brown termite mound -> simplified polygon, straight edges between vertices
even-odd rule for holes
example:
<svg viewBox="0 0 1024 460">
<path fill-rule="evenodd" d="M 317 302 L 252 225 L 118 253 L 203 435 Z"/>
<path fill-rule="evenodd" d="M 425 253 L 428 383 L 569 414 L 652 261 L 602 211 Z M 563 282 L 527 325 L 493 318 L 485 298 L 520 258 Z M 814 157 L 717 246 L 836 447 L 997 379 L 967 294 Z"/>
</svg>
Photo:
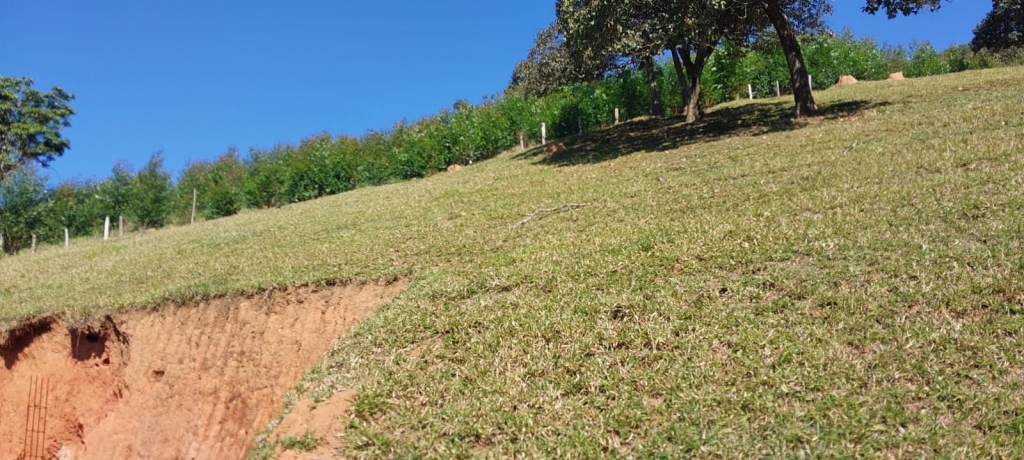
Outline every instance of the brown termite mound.
<svg viewBox="0 0 1024 460">
<path fill-rule="evenodd" d="M 256 297 L 225 298 L 146 312 L 138 311 L 106 316 L 83 325 L 69 327 L 56 320 L 45 317 L 10 333 L 0 347 L 0 460 L 24 459 L 27 444 L 33 458 L 92 459 L 244 459 L 252 437 L 284 407 L 286 392 L 297 384 L 304 372 L 323 358 L 337 336 L 368 316 L 405 286 L 401 282 L 388 285 L 355 285 L 321 288 L 303 287 Z"/>
</svg>

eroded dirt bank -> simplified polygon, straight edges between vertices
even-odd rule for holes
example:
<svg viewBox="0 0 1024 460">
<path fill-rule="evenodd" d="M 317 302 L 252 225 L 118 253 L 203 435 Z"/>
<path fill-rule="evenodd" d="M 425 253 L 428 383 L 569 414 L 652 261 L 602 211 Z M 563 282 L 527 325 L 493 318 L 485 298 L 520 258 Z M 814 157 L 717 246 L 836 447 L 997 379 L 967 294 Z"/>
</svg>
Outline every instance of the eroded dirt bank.
<svg viewBox="0 0 1024 460">
<path fill-rule="evenodd" d="M 153 312 L 135 312 L 99 319 L 88 325 L 69 329 L 55 321 L 43 321 L 11 336 L 0 348 L 0 460 L 20 459 L 25 438 L 40 435 L 27 434 L 28 404 L 31 382 L 45 379 L 50 387 L 45 416 L 45 458 L 82 459 L 243 459 L 251 437 L 284 407 L 284 394 L 300 380 L 303 372 L 320 360 L 337 335 L 373 313 L 379 305 L 403 288 L 402 283 L 388 285 L 343 286 L 323 289 L 299 288 L 262 297 L 228 298 Z"/>
</svg>

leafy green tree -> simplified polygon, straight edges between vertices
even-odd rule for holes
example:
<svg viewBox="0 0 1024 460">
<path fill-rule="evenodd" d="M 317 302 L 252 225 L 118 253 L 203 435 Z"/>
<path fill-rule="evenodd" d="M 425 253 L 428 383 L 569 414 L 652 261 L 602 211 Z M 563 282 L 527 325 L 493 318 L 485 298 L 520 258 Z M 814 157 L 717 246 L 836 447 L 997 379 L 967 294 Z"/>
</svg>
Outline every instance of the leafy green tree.
<svg viewBox="0 0 1024 460">
<path fill-rule="evenodd" d="M 4 239 L 4 250 L 11 255 L 30 244 L 31 235 L 43 229 L 46 199 L 45 177 L 38 174 L 36 167 L 26 166 L 13 171 L 0 184 L 0 232 Z"/>
<path fill-rule="evenodd" d="M 104 216 L 97 200 L 97 184 L 91 181 L 82 182 L 74 181 L 65 181 L 50 191 L 44 219 L 45 227 L 49 229 L 47 233 L 51 241 L 58 241 L 63 237 L 62 229 L 67 228 L 72 236 L 76 236 L 92 234 L 99 228 L 98 224 L 103 220 Z"/>
<path fill-rule="evenodd" d="M 518 92 L 526 96 L 543 96 L 562 87 L 575 83 L 598 80 L 617 66 L 615 57 L 612 53 L 596 56 L 591 60 L 574 60 L 565 44 L 565 37 L 557 22 L 553 23 L 538 33 L 534 45 L 528 53 L 527 58 L 517 64 L 512 74 L 509 90 Z"/>
<path fill-rule="evenodd" d="M 209 210 L 210 217 L 222 217 L 236 214 L 242 209 L 245 200 L 242 189 L 245 178 L 245 167 L 238 154 L 237 148 L 232 147 L 214 162 L 210 171 Z"/>
<path fill-rule="evenodd" d="M 34 161 L 45 167 L 53 160 L 70 148 L 70 142 L 61 136 L 61 130 L 70 126 L 70 118 L 75 112 L 68 103 L 75 97 L 57 86 L 47 93 L 43 93 L 32 88 L 33 80 L 25 77 L 17 78 L 0 76 L 0 181 L 4 180 L 12 171 L 30 162 Z"/>
<path fill-rule="evenodd" d="M 155 152 L 150 158 L 146 165 L 136 173 L 132 181 L 130 199 L 130 213 L 138 226 L 146 228 L 159 228 L 165 225 L 171 213 L 173 205 L 174 190 L 170 175 L 163 167 L 163 161 L 161 152 Z"/>
<path fill-rule="evenodd" d="M 116 163 L 109 178 L 99 184 L 96 189 L 100 212 L 105 216 L 117 217 L 129 214 L 131 207 L 133 178 L 131 167 L 124 161 Z"/>
<path fill-rule="evenodd" d="M 986 49 L 993 51 L 1000 51 L 1012 48 L 1024 47 L 1024 0 L 993 0 L 993 9 L 983 20 L 974 31 L 975 36 L 971 43 L 971 48 L 975 51 Z"/>
<path fill-rule="evenodd" d="M 177 197 L 174 215 L 174 220 L 178 223 L 186 223 L 190 221 L 193 199 L 193 191 L 196 191 L 196 213 L 198 218 L 209 218 L 209 195 L 205 192 L 210 186 L 210 170 L 213 164 L 206 160 L 200 160 L 187 163 L 180 174 L 176 186 Z"/>
<path fill-rule="evenodd" d="M 905 72 L 907 77 L 918 77 L 945 74 L 950 72 L 950 68 L 947 62 L 941 58 L 936 50 L 928 41 L 911 43 L 910 60 L 909 64 Z"/>
</svg>

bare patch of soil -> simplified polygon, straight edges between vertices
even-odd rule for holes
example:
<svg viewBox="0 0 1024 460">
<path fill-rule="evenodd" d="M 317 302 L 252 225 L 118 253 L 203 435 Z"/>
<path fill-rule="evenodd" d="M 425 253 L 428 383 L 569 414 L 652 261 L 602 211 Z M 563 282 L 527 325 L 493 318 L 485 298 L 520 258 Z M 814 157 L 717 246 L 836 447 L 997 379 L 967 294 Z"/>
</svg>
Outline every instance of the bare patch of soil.
<svg viewBox="0 0 1024 460">
<path fill-rule="evenodd" d="M 355 390 L 349 390 L 335 394 L 331 399 L 317 404 L 308 399 L 300 400 L 274 431 L 276 439 L 300 439 L 311 434 L 317 441 L 315 450 L 307 452 L 299 452 L 292 450 L 279 449 L 277 460 L 305 460 L 333 458 L 333 453 L 338 444 L 339 438 L 344 432 L 345 422 L 343 417 L 348 414 L 351 407 L 351 403 L 357 394 Z"/>
<path fill-rule="evenodd" d="M 0 460 L 20 459 L 27 432 L 28 400 L 31 382 L 46 382 L 50 390 L 45 413 L 45 438 L 42 444 L 47 458 L 92 459 L 243 459 L 252 436 L 285 406 L 284 394 L 299 381 L 304 371 L 323 358 L 336 336 L 375 312 L 376 308 L 405 286 L 400 283 L 389 285 L 340 286 L 318 290 L 304 286 L 262 297 L 226 298 L 152 312 L 133 312 L 105 317 L 80 327 L 66 327 L 56 320 L 45 319 L 12 334 L 0 349 Z M 330 400 L 309 414 L 320 418 L 332 404 Z M 336 397 L 340 410 L 347 410 L 347 398 Z M 331 429 L 330 414 L 328 422 L 316 424 Z"/>
</svg>

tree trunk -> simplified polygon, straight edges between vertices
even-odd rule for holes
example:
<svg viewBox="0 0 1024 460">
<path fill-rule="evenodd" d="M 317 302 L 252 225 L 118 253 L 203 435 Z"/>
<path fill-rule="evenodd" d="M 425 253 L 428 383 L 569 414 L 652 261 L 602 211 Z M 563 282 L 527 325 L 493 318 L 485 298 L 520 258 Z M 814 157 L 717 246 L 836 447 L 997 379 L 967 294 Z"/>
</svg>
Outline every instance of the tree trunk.
<svg viewBox="0 0 1024 460">
<path fill-rule="evenodd" d="M 690 123 L 702 120 L 705 114 L 703 100 L 701 93 L 702 76 L 703 70 L 715 48 L 711 46 L 696 44 L 693 52 L 687 47 L 686 51 L 683 57 L 682 63 L 685 67 L 689 82 L 688 87 L 686 118 L 686 122 Z"/>
<path fill-rule="evenodd" d="M 650 115 L 653 117 L 661 117 L 664 113 L 660 97 L 660 93 L 658 88 L 656 70 L 655 64 L 653 56 L 647 56 L 644 61 L 644 67 L 646 67 L 649 85 L 650 103 Z"/>
<path fill-rule="evenodd" d="M 690 91 L 686 76 L 682 64 L 678 47 L 674 46 L 670 48 L 677 77 L 679 82 L 684 110 L 689 110 L 689 97 Z"/>
<path fill-rule="evenodd" d="M 765 10 L 777 33 L 785 54 L 790 72 L 791 80 L 796 106 L 796 118 L 817 115 L 817 107 L 810 87 L 809 76 L 803 58 L 801 49 L 794 30 L 788 18 L 783 11 L 780 0 L 765 0 L 763 3 Z"/>
</svg>

